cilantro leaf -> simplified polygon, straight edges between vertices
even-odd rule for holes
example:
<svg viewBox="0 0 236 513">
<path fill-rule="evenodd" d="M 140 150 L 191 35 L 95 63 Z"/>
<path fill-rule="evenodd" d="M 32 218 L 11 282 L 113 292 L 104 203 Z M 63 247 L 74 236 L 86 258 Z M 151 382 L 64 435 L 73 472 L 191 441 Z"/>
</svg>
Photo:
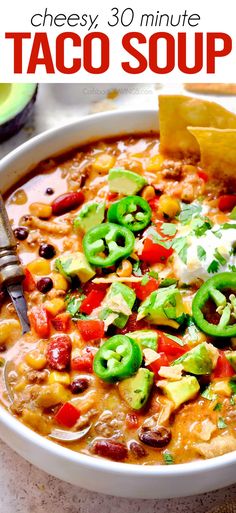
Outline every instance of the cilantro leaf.
<svg viewBox="0 0 236 513">
<path fill-rule="evenodd" d="M 218 402 L 217 403 L 214 407 L 213 410 L 216 411 L 220 411 L 222 408 L 222 403 Z"/>
<path fill-rule="evenodd" d="M 217 260 L 213 260 L 209 266 L 208 265 L 207 272 L 210 273 L 216 273 L 219 269 L 220 264 L 219 263 Z"/>
<path fill-rule="evenodd" d="M 187 264 L 187 254 L 188 246 L 187 237 L 178 237 L 172 241 L 172 247 L 178 254 L 181 260 L 186 264 Z"/>
<path fill-rule="evenodd" d="M 159 273 L 153 270 L 150 270 L 149 273 L 148 273 L 151 278 L 158 279 L 159 275 L 157 274 Z"/>
<path fill-rule="evenodd" d="M 214 253 L 214 256 L 222 266 L 226 264 L 227 262 L 227 260 L 222 256 L 220 252 L 216 249 Z"/>
<path fill-rule="evenodd" d="M 169 286 L 177 283 L 177 280 L 173 278 L 167 278 L 162 280 L 159 286 L 160 288 L 165 287 L 169 287 Z"/>
<path fill-rule="evenodd" d="M 142 276 L 142 272 L 140 266 L 140 261 L 138 260 L 139 261 L 135 261 L 133 264 L 133 271 L 134 275 L 140 277 L 138 276 Z"/>
<path fill-rule="evenodd" d="M 232 271 L 232 272 L 236 272 L 236 266 L 234 265 L 228 265 L 228 269 Z"/>
<path fill-rule="evenodd" d="M 232 392 L 232 394 L 236 394 L 236 379 L 232 378 L 231 380 L 230 378 L 229 384 L 231 388 Z"/>
<path fill-rule="evenodd" d="M 236 229 L 236 224 L 232 223 L 224 223 L 221 227 L 221 229 Z"/>
<path fill-rule="evenodd" d="M 200 237 L 208 230 L 212 228 L 212 224 L 210 220 L 207 218 L 203 218 L 199 217 L 201 218 L 194 219 L 192 223 L 192 230 L 194 234 L 196 237 Z"/>
<path fill-rule="evenodd" d="M 219 429 L 223 429 L 227 427 L 227 425 L 222 417 L 219 417 L 217 424 L 217 426 Z"/>
<path fill-rule="evenodd" d="M 193 203 L 189 204 L 182 204 L 182 208 L 178 218 L 181 223 L 185 225 L 189 223 L 192 219 L 194 215 L 198 214 L 202 211 L 202 207 L 200 204 L 196 203 Z"/>
<path fill-rule="evenodd" d="M 163 454 L 163 459 L 165 464 L 170 465 L 170 464 L 174 464 L 174 460 L 173 456 L 170 452 L 166 451 Z"/>
<path fill-rule="evenodd" d="M 142 279 L 141 281 L 141 285 L 144 286 L 148 283 L 149 279 L 149 278 L 148 274 L 145 274 Z"/>
<path fill-rule="evenodd" d="M 217 399 L 217 395 L 214 393 L 212 391 L 209 385 L 201 394 L 201 396 L 210 401 L 213 401 Z"/>
<path fill-rule="evenodd" d="M 161 227 L 161 232 L 165 235 L 174 236 L 176 234 L 177 230 L 177 226 L 175 224 L 171 223 L 163 223 Z"/>
<path fill-rule="evenodd" d="M 73 318 L 79 311 L 80 307 L 80 306 L 83 300 L 86 296 L 82 295 L 80 297 L 72 296 L 72 297 L 70 296 L 67 301 L 67 306 L 66 308 L 67 310 Z"/>
<path fill-rule="evenodd" d="M 198 245 L 200 246 L 197 246 L 197 254 L 200 261 L 203 260 L 207 259 L 206 258 L 206 254 L 207 255 L 205 250 L 202 246 Z"/>
</svg>

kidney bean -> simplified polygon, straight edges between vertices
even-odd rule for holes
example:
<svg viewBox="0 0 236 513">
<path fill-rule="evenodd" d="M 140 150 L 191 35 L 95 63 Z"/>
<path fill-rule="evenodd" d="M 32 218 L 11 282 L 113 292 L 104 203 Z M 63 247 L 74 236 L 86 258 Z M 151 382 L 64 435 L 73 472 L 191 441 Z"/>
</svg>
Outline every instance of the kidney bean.
<svg viewBox="0 0 236 513">
<path fill-rule="evenodd" d="M 101 456 L 102 457 L 111 459 L 115 461 L 121 461 L 127 458 L 128 456 L 128 450 L 125 444 L 109 439 L 101 439 L 96 441 L 95 441 L 92 447 L 93 452 L 97 455 Z"/>
<path fill-rule="evenodd" d="M 169 429 L 162 426 L 161 426 L 151 429 L 142 427 L 139 433 L 139 437 L 140 441 L 151 447 L 160 448 L 165 446 L 168 445 L 171 439 L 171 432 Z"/>
<path fill-rule="evenodd" d="M 52 211 L 53 215 L 57 216 L 62 215 L 74 209 L 75 209 L 83 203 L 84 199 L 84 194 L 80 191 L 76 192 L 70 192 L 63 194 L 59 196 L 53 201 L 51 205 L 52 207 Z"/>
<path fill-rule="evenodd" d="M 135 441 L 132 441 L 129 446 L 130 451 L 133 455 L 135 458 L 140 459 L 144 457 L 148 454 L 145 448 L 139 443 Z"/>
<path fill-rule="evenodd" d="M 50 367 L 55 370 L 63 370 L 67 368 L 69 364 L 70 360 L 72 346 L 70 337 L 67 335 L 59 335 L 52 338 L 49 343 L 47 349 L 46 355 L 47 361 Z"/>
<path fill-rule="evenodd" d="M 73 382 L 71 383 L 70 388 L 71 392 L 74 394 L 78 394 L 84 392 L 89 386 L 89 380 L 85 378 L 75 378 Z"/>
</svg>

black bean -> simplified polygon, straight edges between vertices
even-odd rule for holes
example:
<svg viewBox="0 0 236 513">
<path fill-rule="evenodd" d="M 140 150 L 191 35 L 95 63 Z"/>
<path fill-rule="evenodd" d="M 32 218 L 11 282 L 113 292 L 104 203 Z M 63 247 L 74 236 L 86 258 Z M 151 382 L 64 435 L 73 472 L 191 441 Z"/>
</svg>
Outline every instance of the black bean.
<svg viewBox="0 0 236 513">
<path fill-rule="evenodd" d="M 37 288 L 41 293 L 45 294 L 50 291 L 53 287 L 53 282 L 51 278 L 49 277 L 45 277 L 40 279 L 37 281 Z"/>
<path fill-rule="evenodd" d="M 49 195 L 50 195 L 54 194 L 54 190 L 50 187 L 49 186 L 46 190 L 46 194 Z"/>
<path fill-rule="evenodd" d="M 151 429 L 142 427 L 139 433 L 139 437 L 140 441 L 151 447 L 160 448 L 165 446 L 168 445 L 171 439 L 171 432 L 169 429 L 162 426 L 161 426 Z"/>
<path fill-rule="evenodd" d="M 71 383 L 70 388 L 72 393 L 74 394 L 78 394 L 84 392 L 89 386 L 89 380 L 85 378 L 77 378 Z"/>
<path fill-rule="evenodd" d="M 18 240 L 22 241 L 27 239 L 29 232 L 28 228 L 20 226 L 14 229 L 14 234 L 17 240 Z"/>
<path fill-rule="evenodd" d="M 51 259 L 55 256 L 56 252 L 56 251 L 53 245 L 51 244 L 46 243 L 42 243 L 39 248 L 39 256 L 40 256 L 45 259 Z"/>
</svg>

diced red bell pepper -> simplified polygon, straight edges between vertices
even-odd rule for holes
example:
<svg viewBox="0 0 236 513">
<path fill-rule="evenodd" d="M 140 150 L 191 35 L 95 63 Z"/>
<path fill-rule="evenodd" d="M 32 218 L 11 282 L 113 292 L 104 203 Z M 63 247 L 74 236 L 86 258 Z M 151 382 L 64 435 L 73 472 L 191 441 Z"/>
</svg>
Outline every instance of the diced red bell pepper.
<svg viewBox="0 0 236 513">
<path fill-rule="evenodd" d="M 116 199 L 117 199 L 118 195 L 118 193 L 114 192 L 108 192 L 107 197 L 108 202 L 113 201 Z"/>
<path fill-rule="evenodd" d="M 148 202 L 154 214 L 157 212 L 159 204 L 159 199 L 161 198 L 157 196 L 153 198 Z"/>
<path fill-rule="evenodd" d="M 149 370 L 151 370 L 155 375 L 155 377 L 158 377 L 158 373 L 160 369 L 160 367 L 165 366 L 169 366 L 169 362 L 167 357 L 164 352 L 159 352 L 158 354 L 158 358 L 151 363 L 147 366 Z"/>
<path fill-rule="evenodd" d="M 82 356 L 77 356 L 71 360 L 71 369 L 74 370 L 83 372 L 87 372 L 91 373 L 93 370 L 93 362 L 94 356 L 92 353 L 89 353 L 85 354 L 80 355 Z"/>
<path fill-rule="evenodd" d="M 90 315 L 93 310 L 98 307 L 99 307 L 106 294 L 106 290 L 98 290 L 94 289 L 96 290 L 91 290 L 88 295 L 82 302 L 80 307 L 80 311 L 84 314 Z"/>
<path fill-rule="evenodd" d="M 148 325 L 147 324 L 143 319 L 138 321 L 137 320 L 137 313 L 133 312 L 129 317 L 129 318 L 124 328 L 120 329 L 117 329 L 117 333 L 125 335 L 127 333 L 128 333 L 139 330 L 146 329 L 147 329 Z"/>
<path fill-rule="evenodd" d="M 78 320 L 77 322 L 77 326 L 80 333 L 85 342 L 94 341 L 103 338 L 104 334 L 104 322 L 99 320 L 94 320 L 90 319 L 92 320 Z"/>
<path fill-rule="evenodd" d="M 59 424 L 69 428 L 73 427 L 79 418 L 81 414 L 79 410 L 73 405 L 71 403 L 67 402 L 67 403 L 63 404 L 56 414 L 55 414 L 54 418 Z"/>
<path fill-rule="evenodd" d="M 36 283 L 30 271 L 29 271 L 26 267 L 24 271 L 25 273 L 25 277 L 22 283 L 23 284 L 23 288 L 25 292 L 31 292 L 35 290 L 36 288 Z"/>
<path fill-rule="evenodd" d="M 150 238 L 146 238 L 144 242 L 143 250 L 140 256 L 140 260 L 146 261 L 153 264 L 156 263 L 164 263 L 171 256 L 173 252 L 173 248 L 167 248 L 160 244 L 153 242 Z"/>
<path fill-rule="evenodd" d="M 173 340 L 169 338 L 161 332 L 158 332 L 158 352 L 164 353 L 167 357 L 169 362 L 171 362 L 186 353 L 189 349 L 188 345 L 186 345 L 186 344 L 182 346 Z"/>
<path fill-rule="evenodd" d="M 127 413 L 125 421 L 128 429 L 137 429 L 139 426 L 139 420 L 138 416 L 134 413 Z"/>
<path fill-rule="evenodd" d="M 39 337 L 44 338 L 48 338 L 50 334 L 50 320 L 49 315 L 47 311 L 44 307 L 40 306 L 34 306 L 31 310 L 29 314 L 29 318 L 31 326 L 35 331 Z"/>
<path fill-rule="evenodd" d="M 101 283 L 97 284 L 92 282 L 93 281 L 88 281 L 82 285 L 83 292 L 86 296 L 87 295 L 92 291 L 101 291 L 106 292 L 106 291 L 109 286 L 109 285 L 105 283 Z"/>
<path fill-rule="evenodd" d="M 208 176 L 206 172 L 200 170 L 200 171 L 197 172 L 197 174 L 199 177 L 200 178 L 205 182 L 208 182 L 209 177 Z"/>
<path fill-rule="evenodd" d="M 71 322 L 71 317 L 69 313 L 67 312 L 63 312 L 63 313 L 56 315 L 57 316 L 53 318 L 51 322 L 56 331 L 58 331 L 66 333 L 69 331 Z"/>
<path fill-rule="evenodd" d="M 236 374 L 235 373 L 235 372 L 232 366 L 231 366 L 224 353 L 225 352 L 221 350 L 218 358 L 216 366 L 214 370 L 211 375 L 211 379 L 214 380 L 214 379 L 231 377 Z"/>
<path fill-rule="evenodd" d="M 230 195 L 223 195 L 219 197 L 218 202 L 218 206 L 219 210 L 223 211 L 231 211 L 236 205 L 236 195 L 234 194 Z"/>
<path fill-rule="evenodd" d="M 146 282 L 143 286 L 141 281 L 132 283 L 132 287 L 134 290 L 138 299 L 142 301 L 146 299 L 152 292 L 158 289 L 160 283 L 157 279 L 153 278 L 149 278 L 147 284 Z"/>
</svg>

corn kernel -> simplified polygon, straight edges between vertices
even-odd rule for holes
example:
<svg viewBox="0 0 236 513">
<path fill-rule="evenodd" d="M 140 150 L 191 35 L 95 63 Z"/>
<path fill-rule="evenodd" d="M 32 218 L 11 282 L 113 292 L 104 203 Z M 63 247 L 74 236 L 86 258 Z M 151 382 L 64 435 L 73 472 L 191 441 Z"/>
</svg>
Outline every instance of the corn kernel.
<svg viewBox="0 0 236 513">
<path fill-rule="evenodd" d="M 40 351 L 35 350 L 30 352 L 25 355 L 25 360 L 27 364 L 28 365 L 32 368 L 36 370 L 42 370 L 46 365 L 46 358 L 44 354 L 39 352 Z"/>
<path fill-rule="evenodd" d="M 48 312 L 55 316 L 62 311 L 65 310 L 65 304 L 63 299 L 61 298 L 54 298 L 51 300 L 45 301 L 44 306 Z"/>
<path fill-rule="evenodd" d="M 26 203 L 28 200 L 26 192 L 22 189 L 18 189 L 13 195 L 11 198 L 10 203 L 18 205 L 22 205 Z"/>
<path fill-rule="evenodd" d="M 0 342 L 1 344 L 7 341 L 8 338 L 13 334 L 14 330 L 19 330 L 20 328 L 20 324 L 18 320 L 14 319 L 10 319 L 8 320 L 4 320 L 0 322 Z"/>
<path fill-rule="evenodd" d="M 61 274 L 57 273 L 53 273 L 52 276 L 53 283 L 56 290 L 62 290 L 67 291 L 69 286 L 69 285 L 67 281 Z"/>
<path fill-rule="evenodd" d="M 70 385 L 70 377 L 69 373 L 65 372 L 62 372 L 54 371 L 50 373 L 48 380 L 49 384 L 57 383 L 61 383 L 63 385 Z"/>
<path fill-rule="evenodd" d="M 48 408 L 57 405 L 55 404 L 63 403 L 68 401 L 70 397 L 70 394 L 61 383 L 54 383 L 53 384 L 47 385 L 42 386 L 39 392 L 39 394 L 36 401 L 39 406 L 44 408 Z"/>
<path fill-rule="evenodd" d="M 162 196 L 161 194 L 159 201 L 159 206 L 158 204 L 159 209 L 162 213 L 170 218 L 173 218 L 180 213 L 181 208 L 180 207 L 180 203 L 178 199 L 172 197 L 165 194 L 163 194 Z"/>
<path fill-rule="evenodd" d="M 27 265 L 27 269 L 33 274 L 40 276 L 44 276 L 49 274 L 51 270 L 50 262 L 49 261 L 42 258 L 38 258 L 34 260 Z"/>
<path fill-rule="evenodd" d="M 155 190 L 153 186 L 149 185 L 148 185 L 144 187 L 141 194 L 142 198 L 148 201 L 154 198 L 155 196 Z"/>
<path fill-rule="evenodd" d="M 161 171 L 163 163 L 165 159 L 164 158 L 161 154 L 159 154 L 150 158 L 147 164 L 146 170 L 152 172 L 156 172 Z"/>
<path fill-rule="evenodd" d="M 102 153 L 96 157 L 94 162 L 92 164 L 94 170 L 99 171 L 107 171 L 113 167 L 115 163 L 115 157 L 105 153 Z"/>
<path fill-rule="evenodd" d="M 29 207 L 29 210 L 31 214 L 38 217 L 43 219 L 47 219 L 51 217 L 52 213 L 52 209 L 51 205 L 38 202 L 34 202 L 36 203 L 32 203 Z"/>
</svg>

